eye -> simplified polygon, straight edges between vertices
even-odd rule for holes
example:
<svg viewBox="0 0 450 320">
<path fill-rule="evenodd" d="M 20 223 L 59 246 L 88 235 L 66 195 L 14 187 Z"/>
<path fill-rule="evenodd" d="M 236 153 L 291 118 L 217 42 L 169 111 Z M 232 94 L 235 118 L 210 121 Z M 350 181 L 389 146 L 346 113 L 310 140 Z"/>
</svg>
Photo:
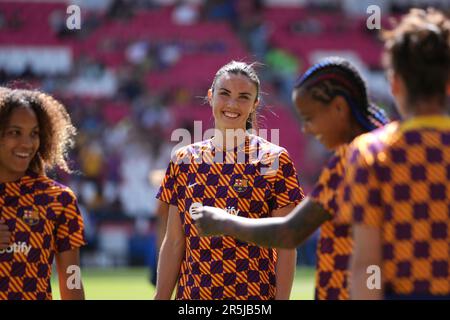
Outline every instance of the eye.
<svg viewBox="0 0 450 320">
<path fill-rule="evenodd" d="M 39 136 L 39 131 L 35 130 L 37 131 L 34 131 L 31 133 L 31 137 L 34 138 L 38 138 Z"/>
<path fill-rule="evenodd" d="M 229 96 L 229 93 L 225 91 L 223 91 L 219 93 L 220 95 L 225 96 Z"/>
<path fill-rule="evenodd" d="M 6 133 L 7 136 L 15 137 L 20 135 L 20 130 L 14 129 L 10 129 L 12 130 L 8 130 Z"/>
<path fill-rule="evenodd" d="M 299 111 L 299 116 L 301 121 L 307 121 L 305 120 L 309 117 L 305 115 L 300 112 Z"/>
<path fill-rule="evenodd" d="M 239 99 L 247 101 L 249 100 L 249 97 L 245 95 L 246 96 L 240 96 Z"/>
</svg>

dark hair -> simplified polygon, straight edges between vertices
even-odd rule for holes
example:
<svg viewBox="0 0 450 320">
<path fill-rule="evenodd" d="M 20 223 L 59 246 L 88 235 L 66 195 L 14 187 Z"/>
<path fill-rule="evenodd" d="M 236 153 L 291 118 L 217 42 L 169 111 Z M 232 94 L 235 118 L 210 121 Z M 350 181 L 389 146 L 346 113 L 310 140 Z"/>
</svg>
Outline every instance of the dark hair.
<svg viewBox="0 0 450 320">
<path fill-rule="evenodd" d="M 443 13 L 433 9 L 421 10 L 423 9 L 411 9 L 410 11 L 392 31 L 383 31 L 383 38 L 385 41 L 385 62 L 387 68 L 392 68 L 394 72 L 400 76 L 406 85 L 409 103 L 424 100 L 428 100 L 433 97 L 438 99 L 440 103 L 445 102 L 446 96 L 446 88 L 450 80 L 450 21 Z"/>
<path fill-rule="evenodd" d="M 211 87 L 212 92 L 214 92 L 215 85 L 218 79 L 223 75 L 229 73 L 237 75 L 240 74 L 246 76 L 256 87 L 256 99 L 255 101 L 259 99 L 260 91 L 260 81 L 258 76 L 254 68 L 258 63 L 254 63 L 248 64 L 244 62 L 239 62 L 233 60 L 220 68 L 217 72 L 213 80 Z M 246 130 L 252 129 L 256 121 L 256 111 L 251 113 L 249 117 L 246 122 Z"/>
<path fill-rule="evenodd" d="M 329 57 L 314 65 L 309 69 L 299 78 L 295 84 L 295 89 L 302 89 L 311 92 L 312 98 L 324 103 L 328 104 L 337 96 L 342 96 L 348 104 L 355 119 L 365 130 L 370 131 L 389 122 L 388 118 L 383 110 L 369 101 L 366 84 L 357 70 L 350 62 L 342 58 L 336 57 Z"/>
<path fill-rule="evenodd" d="M 39 148 L 35 156 L 30 163 L 29 169 L 39 174 L 45 174 L 46 170 L 54 168 L 55 166 L 67 172 L 71 172 L 67 164 L 66 159 L 68 149 L 74 145 L 74 138 L 76 131 L 64 106 L 59 102 L 49 95 L 38 91 L 26 90 L 7 90 L 1 90 L 0 99 L 0 132 L 3 136 L 4 127 L 8 122 L 14 110 L 21 107 L 30 108 L 35 112 L 38 121 L 40 144 Z"/>
</svg>

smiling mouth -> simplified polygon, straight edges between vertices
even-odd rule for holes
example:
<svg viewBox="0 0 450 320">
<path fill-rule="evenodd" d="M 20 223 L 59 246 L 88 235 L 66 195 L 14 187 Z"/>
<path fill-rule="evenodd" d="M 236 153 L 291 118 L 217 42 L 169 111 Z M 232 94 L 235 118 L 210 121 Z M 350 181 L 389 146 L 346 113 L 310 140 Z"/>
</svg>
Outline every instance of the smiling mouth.
<svg viewBox="0 0 450 320">
<path fill-rule="evenodd" d="M 31 153 L 21 152 L 16 152 L 15 151 L 14 156 L 19 158 L 23 160 L 26 159 L 30 159 L 31 157 Z"/>
<path fill-rule="evenodd" d="M 231 119 L 235 119 L 239 117 L 241 115 L 238 113 L 233 112 L 225 111 L 221 113 L 226 117 Z"/>
</svg>

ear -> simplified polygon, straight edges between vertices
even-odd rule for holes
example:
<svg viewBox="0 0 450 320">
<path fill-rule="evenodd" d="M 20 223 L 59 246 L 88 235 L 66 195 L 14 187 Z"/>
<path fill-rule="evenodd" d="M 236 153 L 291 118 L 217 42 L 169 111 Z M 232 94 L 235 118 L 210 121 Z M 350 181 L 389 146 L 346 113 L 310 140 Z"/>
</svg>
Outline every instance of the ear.
<svg viewBox="0 0 450 320">
<path fill-rule="evenodd" d="M 254 104 L 252 109 L 251 113 L 254 113 L 258 107 L 260 103 L 260 101 L 258 97 Z"/>
<path fill-rule="evenodd" d="M 213 93 L 211 87 L 209 90 L 208 88 L 207 96 L 208 102 L 210 105 L 211 107 L 212 105 L 212 101 Z"/>
<path fill-rule="evenodd" d="M 401 92 L 402 85 L 400 77 L 392 71 L 391 70 L 388 74 L 388 79 L 390 84 L 391 90 L 391 92 L 394 97 L 398 96 Z"/>
<path fill-rule="evenodd" d="M 350 107 L 349 107 L 347 102 L 344 97 L 340 96 L 336 96 L 331 102 L 329 107 L 335 112 L 337 116 L 341 117 L 341 119 L 348 119 L 348 118 L 350 111 Z"/>
</svg>

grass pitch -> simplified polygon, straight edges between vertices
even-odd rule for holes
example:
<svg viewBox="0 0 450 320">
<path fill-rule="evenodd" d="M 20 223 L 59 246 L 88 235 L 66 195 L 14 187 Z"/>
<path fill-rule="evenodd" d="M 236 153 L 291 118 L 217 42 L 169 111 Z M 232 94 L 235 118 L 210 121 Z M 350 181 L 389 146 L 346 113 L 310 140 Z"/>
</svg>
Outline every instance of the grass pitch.
<svg viewBox="0 0 450 320">
<path fill-rule="evenodd" d="M 155 288 L 149 281 L 149 270 L 145 268 L 126 268 L 110 269 L 82 268 L 83 283 L 87 300 L 152 300 L 155 292 Z M 298 267 L 291 295 L 291 300 L 309 300 L 313 299 L 314 293 L 314 268 Z M 55 272 L 52 279 L 53 299 L 60 300 L 59 288 Z"/>
</svg>

